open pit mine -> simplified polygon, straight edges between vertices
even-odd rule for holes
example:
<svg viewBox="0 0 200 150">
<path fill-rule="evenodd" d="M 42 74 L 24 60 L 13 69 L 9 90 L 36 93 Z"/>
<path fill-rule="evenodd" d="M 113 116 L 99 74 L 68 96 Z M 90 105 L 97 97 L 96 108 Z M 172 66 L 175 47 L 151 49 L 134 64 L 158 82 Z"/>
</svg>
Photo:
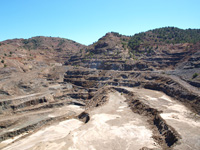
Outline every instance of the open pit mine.
<svg viewBox="0 0 200 150">
<path fill-rule="evenodd" d="M 148 31 L 144 33 L 140 33 L 133 36 L 126 36 L 112 32 L 107 34 L 91 45 L 87 46 L 77 43 L 71 40 L 51 37 L 35 37 L 28 39 L 16 39 L 0 42 L 0 149 L 5 150 L 163 150 L 200 150 L 200 79 L 199 75 L 200 71 L 200 40 L 193 42 L 193 37 L 200 37 L 200 32 L 198 29 L 192 30 L 185 30 L 167 27 Z M 180 32 L 183 35 L 189 35 L 183 37 L 184 42 L 176 39 Z M 159 35 L 164 32 L 166 38 Z M 176 35 L 173 39 L 171 35 Z M 188 36 L 192 39 L 188 41 Z M 167 37 L 168 42 L 164 41 Z"/>
</svg>

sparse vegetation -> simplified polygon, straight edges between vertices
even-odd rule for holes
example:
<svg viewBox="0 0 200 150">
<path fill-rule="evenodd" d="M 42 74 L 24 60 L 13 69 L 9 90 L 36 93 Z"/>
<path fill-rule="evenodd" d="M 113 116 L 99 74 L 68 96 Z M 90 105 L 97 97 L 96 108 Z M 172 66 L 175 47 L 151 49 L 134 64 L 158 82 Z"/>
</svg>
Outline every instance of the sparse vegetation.
<svg viewBox="0 0 200 150">
<path fill-rule="evenodd" d="M 116 32 L 111 32 L 114 36 L 121 37 L 122 35 Z"/>
<path fill-rule="evenodd" d="M 196 78 L 199 74 L 198 73 L 194 73 L 192 77 L 192 79 Z"/>
<path fill-rule="evenodd" d="M 65 43 L 65 40 L 63 39 L 61 39 L 58 45 L 59 46 L 60 46 Z"/>
<path fill-rule="evenodd" d="M 30 42 L 26 39 L 24 39 L 23 42 L 24 44 L 28 44 Z"/>
<path fill-rule="evenodd" d="M 122 46 L 124 49 L 127 48 L 127 43 L 123 42 L 122 43 L 121 42 Z"/>
<path fill-rule="evenodd" d="M 35 38 L 27 39 L 23 40 L 24 45 L 25 43 L 24 48 L 29 50 L 32 49 L 37 49 L 39 45 L 40 47 L 41 43 L 40 37 L 33 37 Z"/>
</svg>

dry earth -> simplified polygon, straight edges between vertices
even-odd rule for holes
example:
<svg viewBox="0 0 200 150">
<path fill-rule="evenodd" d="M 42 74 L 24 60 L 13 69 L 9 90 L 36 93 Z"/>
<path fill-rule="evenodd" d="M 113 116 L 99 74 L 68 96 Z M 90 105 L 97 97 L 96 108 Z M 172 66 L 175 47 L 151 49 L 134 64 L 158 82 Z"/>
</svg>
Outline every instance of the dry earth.
<svg viewBox="0 0 200 150">
<path fill-rule="evenodd" d="M 200 150 L 200 144 L 200 54 L 199 29 L 194 29 L 184 30 L 172 27 L 167 27 L 148 31 L 144 33 L 140 33 L 133 36 L 126 36 L 114 32 L 108 33 L 96 42 L 88 46 L 83 45 L 67 39 L 40 36 L 27 39 L 18 39 L 8 40 L 0 42 L 0 149 L 14 149 L 18 150 L 29 149 L 40 150 L 47 149 L 81 149 L 85 150 L 120 149 L 141 149 L 143 150 L 154 149 Z M 167 35 L 161 35 L 164 31 Z"/>
<path fill-rule="evenodd" d="M 119 150 L 124 149 L 140 149 L 146 147 L 153 149 L 162 149 L 162 147 L 152 138 L 153 134 L 151 127 L 148 123 L 147 119 L 138 114 L 132 112 L 126 101 L 124 94 L 111 90 L 108 94 L 108 101 L 102 106 L 86 111 L 89 113 L 90 119 L 88 123 L 84 123 L 76 119 L 71 119 L 50 125 L 26 137 L 7 146 L 4 150 L 13 150 L 11 149 L 22 150 L 31 149 L 36 150 L 49 149 L 47 150 L 56 149 L 63 149 L 75 150 L 81 149 L 85 150 L 88 149 L 92 150 L 113 149 Z M 179 133 L 181 137 L 180 141 L 174 147 L 174 149 L 189 149 L 198 150 L 200 147 L 200 122 L 199 118 L 191 117 L 192 112 L 183 105 L 161 92 L 151 90 L 134 88 L 124 88 L 136 94 L 141 100 L 141 101 L 158 110 L 162 110 L 161 117 Z M 71 107 L 71 111 L 81 111 L 81 107 Z M 11 140 L 6 140 L 0 144 L 5 144 L 11 142 Z M 63 112 L 66 108 L 62 108 Z"/>
</svg>

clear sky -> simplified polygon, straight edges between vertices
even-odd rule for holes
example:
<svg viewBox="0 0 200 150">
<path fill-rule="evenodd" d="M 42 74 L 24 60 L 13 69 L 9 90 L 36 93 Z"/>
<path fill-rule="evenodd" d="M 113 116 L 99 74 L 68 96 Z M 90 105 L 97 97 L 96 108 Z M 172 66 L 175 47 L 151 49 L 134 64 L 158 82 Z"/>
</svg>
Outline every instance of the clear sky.
<svg viewBox="0 0 200 150">
<path fill-rule="evenodd" d="M 0 41 L 16 38 L 29 38 L 35 36 L 44 36 L 61 37 L 70 39 L 86 45 L 91 44 L 107 33 L 112 31 L 127 35 L 133 35 L 136 33 L 156 28 L 170 26 L 178 27 L 183 29 L 190 28 L 200 28 L 200 0 L 0 0 Z"/>
</svg>

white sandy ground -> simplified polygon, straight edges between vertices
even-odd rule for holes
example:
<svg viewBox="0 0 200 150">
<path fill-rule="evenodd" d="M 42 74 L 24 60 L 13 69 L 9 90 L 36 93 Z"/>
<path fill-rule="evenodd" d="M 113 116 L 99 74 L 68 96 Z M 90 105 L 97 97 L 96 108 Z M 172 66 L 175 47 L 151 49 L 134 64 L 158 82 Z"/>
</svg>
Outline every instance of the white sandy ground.
<svg viewBox="0 0 200 150">
<path fill-rule="evenodd" d="M 76 119 L 71 119 L 69 120 L 63 121 L 58 124 L 51 126 L 47 127 L 44 129 L 37 132 L 22 140 L 18 141 L 15 143 L 6 148 L 3 149 L 7 150 L 9 149 L 12 150 L 23 150 L 29 149 L 40 143 L 44 143 L 49 141 L 53 141 L 64 137 L 72 130 L 74 130 L 82 125 L 83 123 Z M 60 146 L 55 143 L 53 144 L 57 146 L 56 147 L 52 146 L 53 149 L 53 147 L 56 148 Z"/>
<path fill-rule="evenodd" d="M 67 115 L 71 113 L 73 114 L 77 114 L 77 115 L 84 111 L 84 109 L 79 106 L 71 105 L 67 105 L 69 106 L 65 106 L 61 108 L 57 108 L 55 109 L 51 112 L 48 113 L 51 113 L 47 116 L 51 118 L 60 116 Z M 25 139 L 29 139 L 31 138 L 33 139 L 37 136 L 32 136 L 39 132 L 40 133 L 41 131 L 41 136 L 44 131 L 45 133 L 48 138 L 48 135 L 46 131 L 47 130 L 51 131 L 53 129 L 53 131 L 55 130 L 55 133 L 50 134 L 53 136 L 55 136 L 52 134 L 54 134 L 58 135 L 59 139 L 60 137 L 59 131 L 61 134 L 61 130 L 63 127 L 63 129 L 69 125 L 71 125 L 71 122 L 69 120 L 65 120 L 67 121 L 62 122 L 57 125 L 55 125 L 55 126 L 55 129 L 52 127 L 54 127 L 54 126 L 51 126 L 47 128 L 49 129 L 42 130 L 35 133 L 27 138 Z M 27 133 L 32 133 L 32 131 L 26 133 L 24 133 L 20 135 L 10 139 L 8 139 L 0 143 L 0 149 L 5 146 L 11 143 L 25 135 L 29 134 Z M 33 142 L 32 146 L 38 142 L 41 142 L 39 141 L 41 140 L 37 141 L 36 139 L 35 143 Z M 75 119 L 74 118 L 73 122 L 74 120 L 81 123 L 83 123 Z M 21 146 L 20 141 L 19 142 L 15 142 L 17 143 Z M 14 130 L 14 129 L 9 130 L 11 131 Z M 62 134 L 65 135 L 65 133 Z M 12 144 L 15 145 L 15 144 L 16 143 Z M 70 129 L 65 129 L 68 130 Z M 56 128 L 57 126 L 57 130 Z M 64 129 L 63 131 L 65 131 Z M 19 149 L 21 149 L 20 147 Z M 76 122 L 75 123 L 76 125 Z M 16 127 L 15 129 L 16 130 Z M 59 133 L 56 133 L 57 132 Z"/>
<path fill-rule="evenodd" d="M 126 150 L 137 150 L 143 147 L 162 149 L 152 140 L 152 131 L 148 127 L 148 123 L 140 116 L 132 112 L 124 101 L 125 100 L 124 96 L 117 92 L 109 93 L 109 102 L 105 105 L 89 112 L 91 117 L 89 122 L 85 124 L 77 120 L 73 119 L 61 122 L 58 124 L 52 125 L 37 132 L 24 139 L 18 141 L 5 148 L 5 150 L 23 150 L 27 149 L 34 150 L 82 150 Z M 160 116 L 181 135 L 180 145 L 175 146 L 174 149 L 195 150 L 200 150 L 200 122 L 198 117 L 177 101 L 174 100 L 161 92 L 143 89 L 131 88 L 126 88 L 134 92 L 143 99 L 143 102 L 163 112 Z"/>
<path fill-rule="evenodd" d="M 67 136 L 69 140 L 72 140 L 72 144 L 65 148 L 71 150 L 87 149 L 104 150 L 112 149 L 119 150 L 125 149 L 130 150 L 134 149 L 137 150 L 145 146 L 151 148 L 159 148 L 151 137 L 153 133 L 145 126 L 148 126 L 146 122 L 139 115 L 135 114 L 129 109 L 127 105 L 124 101 L 125 100 L 124 96 L 117 92 L 109 94 L 109 100 L 108 104 L 91 112 L 90 113 L 92 117 L 90 122 L 84 126 L 83 126 L 78 130 L 74 131 L 71 136 Z M 89 144 L 92 147 L 88 147 Z"/>
<path fill-rule="evenodd" d="M 152 107 L 157 109 L 163 111 L 163 113 L 161 113 L 161 117 L 180 134 L 182 138 L 180 141 L 181 144 L 177 145 L 174 149 L 189 150 L 200 150 L 200 116 L 194 113 L 193 113 L 187 108 L 179 102 L 176 100 L 174 100 L 170 97 L 161 92 L 144 89 L 128 88 L 127 89 L 134 92 L 136 92 L 138 96 L 143 98 L 143 102 L 151 106 Z"/>
<path fill-rule="evenodd" d="M 155 142 L 152 138 L 152 131 L 146 127 L 148 127 L 148 123 L 142 117 L 138 115 L 133 113 L 128 107 L 125 101 L 124 96 L 117 92 L 109 94 L 109 102 L 105 105 L 89 112 L 91 117 L 89 123 L 85 124 L 77 120 L 73 119 L 61 122 L 59 124 L 48 127 L 33 134 L 26 138 L 16 142 L 3 149 L 6 150 L 23 150 L 27 149 L 38 150 L 57 150 L 61 149 L 66 150 L 99 150 L 110 149 L 121 150 L 123 149 L 130 150 L 134 149 L 137 150 L 143 147 L 156 148 L 160 148 Z"/>
</svg>

